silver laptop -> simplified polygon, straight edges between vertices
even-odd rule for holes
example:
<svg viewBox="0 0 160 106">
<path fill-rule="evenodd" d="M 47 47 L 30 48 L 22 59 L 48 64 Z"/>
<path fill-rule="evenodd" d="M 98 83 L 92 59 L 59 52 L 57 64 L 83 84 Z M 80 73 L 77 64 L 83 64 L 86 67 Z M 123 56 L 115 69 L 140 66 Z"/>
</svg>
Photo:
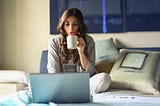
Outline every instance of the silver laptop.
<svg viewBox="0 0 160 106">
<path fill-rule="evenodd" d="M 90 98 L 89 81 L 89 73 L 63 73 L 45 74 L 33 74 L 33 73 L 29 75 L 31 88 L 33 98 L 33 102 L 36 103 L 47 103 L 51 102 L 58 103 L 79 103 L 90 102 Z"/>
</svg>

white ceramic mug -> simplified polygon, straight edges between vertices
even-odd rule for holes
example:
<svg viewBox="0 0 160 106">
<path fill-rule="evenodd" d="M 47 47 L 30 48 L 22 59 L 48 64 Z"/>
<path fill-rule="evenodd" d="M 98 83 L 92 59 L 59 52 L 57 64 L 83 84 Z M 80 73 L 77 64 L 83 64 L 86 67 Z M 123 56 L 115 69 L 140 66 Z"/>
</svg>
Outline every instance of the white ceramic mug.
<svg viewBox="0 0 160 106">
<path fill-rule="evenodd" d="M 77 49 L 77 36 L 72 35 L 68 35 L 67 38 L 67 48 L 70 49 Z"/>
</svg>

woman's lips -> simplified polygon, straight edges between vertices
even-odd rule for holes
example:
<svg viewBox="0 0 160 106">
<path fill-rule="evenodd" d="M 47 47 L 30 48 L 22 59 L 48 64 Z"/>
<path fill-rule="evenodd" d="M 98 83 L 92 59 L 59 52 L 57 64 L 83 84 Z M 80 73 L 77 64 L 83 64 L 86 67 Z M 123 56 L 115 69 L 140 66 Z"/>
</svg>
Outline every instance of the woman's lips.
<svg viewBox="0 0 160 106">
<path fill-rule="evenodd" d="M 70 32 L 70 35 L 75 35 L 75 33 L 74 32 Z"/>
</svg>

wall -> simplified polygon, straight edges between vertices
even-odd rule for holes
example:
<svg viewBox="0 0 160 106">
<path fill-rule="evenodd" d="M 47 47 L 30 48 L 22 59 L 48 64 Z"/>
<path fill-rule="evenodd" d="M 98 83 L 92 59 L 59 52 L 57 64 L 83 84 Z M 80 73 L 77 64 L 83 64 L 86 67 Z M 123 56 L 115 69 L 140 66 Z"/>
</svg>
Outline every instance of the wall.
<svg viewBox="0 0 160 106">
<path fill-rule="evenodd" d="M 121 33 L 117 33 L 101 34 L 92 34 L 92 36 L 95 40 L 99 40 L 108 38 L 112 37 L 117 47 L 122 47 L 126 48 L 131 47 L 129 48 L 136 47 L 160 47 L 160 43 L 159 41 L 160 37 L 160 33 L 158 30 L 157 32 L 155 31 L 153 32 L 133 32 Z"/>
<path fill-rule="evenodd" d="M 0 54 L 0 69 L 13 69 L 22 70 L 28 72 L 38 72 L 41 53 L 42 49 L 47 49 L 47 43 L 50 37 L 54 37 L 49 35 L 49 0 L 0 0 Z M 97 40 L 98 40 L 111 37 L 117 38 L 123 41 L 121 45 L 129 46 L 129 47 L 142 45 L 151 45 L 153 42 L 152 46 L 160 46 L 160 41 L 159 43 L 160 36 L 160 32 L 131 32 L 129 33 L 124 33 L 102 34 L 90 34 Z M 131 42 L 133 41 L 136 42 L 136 43 Z"/>
<path fill-rule="evenodd" d="M 14 2 L 11 0 L 0 0 L 0 52 L 1 50 L 0 55 L 0 69 L 3 69 L 5 67 L 10 67 L 14 69 L 17 67 L 15 67 L 16 65 L 16 40 L 17 42 L 16 37 L 17 37 L 16 34 L 16 25 L 17 27 L 16 18 L 16 10 L 14 9 L 16 4 L 16 2 Z"/>
<path fill-rule="evenodd" d="M 29 72 L 38 72 L 39 66 L 39 62 L 41 53 L 41 49 L 42 50 L 47 48 L 47 42 L 50 36 L 49 31 L 49 0 L 0 0 L 0 11 L 1 15 L 0 20 L 1 24 L 0 25 L 0 51 L 1 49 L 0 56 L 0 69 L 12 69 L 23 70 Z"/>
</svg>

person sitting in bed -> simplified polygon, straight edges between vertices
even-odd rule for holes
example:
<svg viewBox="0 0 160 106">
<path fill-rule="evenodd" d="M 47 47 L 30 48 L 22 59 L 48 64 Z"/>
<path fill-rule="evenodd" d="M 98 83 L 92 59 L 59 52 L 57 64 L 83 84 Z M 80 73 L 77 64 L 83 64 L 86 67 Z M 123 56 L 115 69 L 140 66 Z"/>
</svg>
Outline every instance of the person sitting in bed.
<svg viewBox="0 0 160 106">
<path fill-rule="evenodd" d="M 65 10 L 59 20 L 59 22 L 57 26 L 57 31 L 58 31 L 60 35 L 55 37 L 51 38 L 48 43 L 48 62 L 47 66 L 49 74 L 50 73 L 69 72 L 87 72 L 91 74 L 89 75 L 93 77 L 90 78 L 90 83 L 91 91 L 92 95 L 94 93 L 102 92 L 107 90 L 109 86 L 111 81 L 110 76 L 106 73 L 101 73 L 94 75 L 96 71 L 95 64 L 95 43 L 92 37 L 88 35 L 87 34 L 87 28 L 84 22 L 83 15 L 79 9 L 75 8 L 69 8 Z M 67 36 L 77 36 L 77 48 L 75 49 L 68 49 L 67 46 Z"/>
</svg>

